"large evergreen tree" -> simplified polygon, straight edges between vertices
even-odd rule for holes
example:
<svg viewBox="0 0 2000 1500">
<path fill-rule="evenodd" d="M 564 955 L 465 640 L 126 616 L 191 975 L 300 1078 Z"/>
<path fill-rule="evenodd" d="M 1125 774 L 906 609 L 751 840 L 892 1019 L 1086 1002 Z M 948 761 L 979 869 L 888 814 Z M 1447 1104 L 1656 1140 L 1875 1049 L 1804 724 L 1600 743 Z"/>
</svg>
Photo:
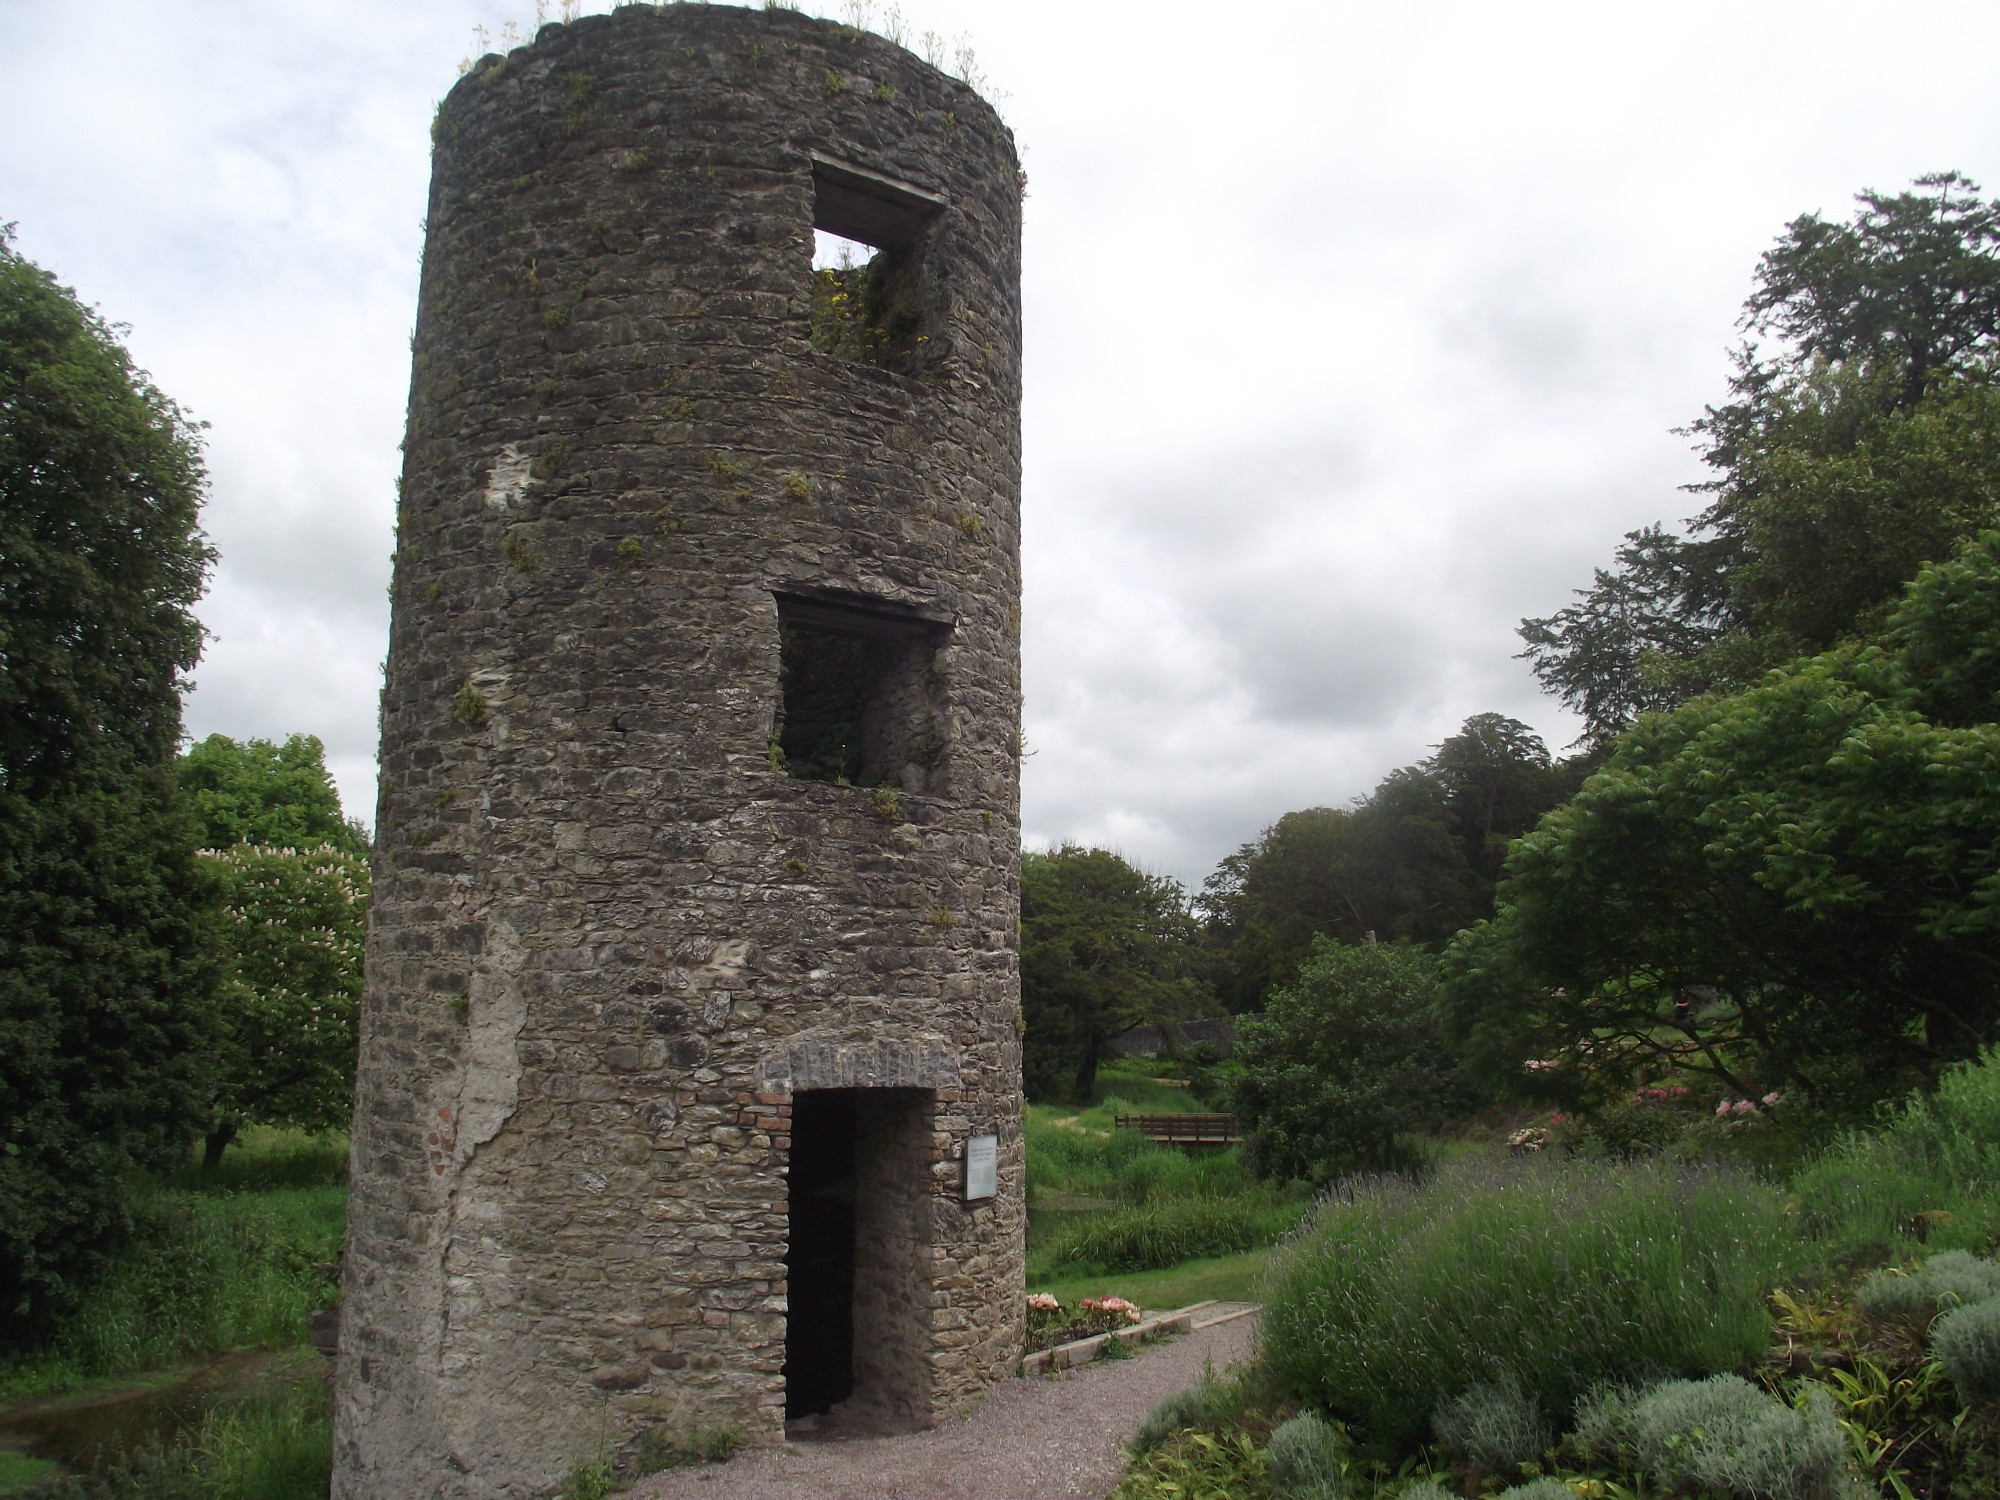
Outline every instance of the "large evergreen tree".
<svg viewBox="0 0 2000 1500">
<path fill-rule="evenodd" d="M 123 1179 L 134 1168 L 178 1159 L 203 1102 L 211 982 L 199 935 L 203 880 L 173 794 L 182 676 L 198 658 L 202 633 L 192 614 L 210 556 L 196 525 L 204 474 L 193 425 L 131 362 L 103 320 L 0 237 L 0 1206 L 0 1324 L 19 1329 L 40 1322 L 116 1242 L 124 1228 Z"/>
<path fill-rule="evenodd" d="M 2000 350 L 2000 204 L 1981 201 L 1977 184 L 1947 172 L 1922 178 L 1900 195 L 1864 192 L 1850 222 L 1798 217 L 1759 263 L 1741 326 L 1775 343 L 1739 349 L 1728 397 L 1690 427 L 1714 476 L 1696 489 L 1708 502 L 1683 537 L 1656 525 L 1633 533 L 1571 606 L 1521 626 L 1527 656 L 1544 685 L 1584 716 L 1588 738 L 1603 745 L 1642 713 L 1670 707 L 1700 692 L 1738 688 L 1791 659 L 1879 629 L 1906 581 L 2000 518 L 2000 391 L 1991 379 Z"/>
</svg>

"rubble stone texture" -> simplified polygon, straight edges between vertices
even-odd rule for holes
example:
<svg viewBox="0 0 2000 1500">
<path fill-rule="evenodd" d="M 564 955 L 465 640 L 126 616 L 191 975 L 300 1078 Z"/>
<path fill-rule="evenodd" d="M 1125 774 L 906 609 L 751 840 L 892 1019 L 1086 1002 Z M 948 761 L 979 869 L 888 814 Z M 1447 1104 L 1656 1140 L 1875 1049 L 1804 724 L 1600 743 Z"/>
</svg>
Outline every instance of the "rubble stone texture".
<svg viewBox="0 0 2000 1500">
<path fill-rule="evenodd" d="M 542 30 L 533 45 L 477 63 L 439 108 L 401 499 L 337 1385 L 334 1495 L 378 1499 L 549 1495 L 578 1461 L 735 1425 L 755 1445 L 783 1438 L 788 1312 L 807 1277 L 852 1274 L 853 1408 L 889 1426 L 934 1424 L 1009 1370 L 1022 1346 L 1023 1183 L 1016 953 L 1019 733 L 1019 169 L 1009 133 L 973 90 L 883 39 L 789 11 L 640 5 Z M 851 1136 L 852 1176 L 812 1189 L 852 1208 L 852 1272 L 788 1262 L 793 1112 L 816 1098 Z M 814 224 L 884 247 L 862 336 L 813 339 Z M 968 1205 L 960 1189 L 967 1138 L 998 1134 L 998 1198 Z M 865 301 L 866 273 L 819 282 Z"/>
</svg>

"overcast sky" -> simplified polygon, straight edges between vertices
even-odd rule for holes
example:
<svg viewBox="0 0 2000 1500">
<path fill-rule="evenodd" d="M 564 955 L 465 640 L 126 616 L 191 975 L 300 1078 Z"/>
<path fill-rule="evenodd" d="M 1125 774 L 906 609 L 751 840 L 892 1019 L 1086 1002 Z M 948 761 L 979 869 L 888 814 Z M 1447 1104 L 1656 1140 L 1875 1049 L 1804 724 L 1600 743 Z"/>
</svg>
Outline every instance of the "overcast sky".
<svg viewBox="0 0 2000 1500">
<path fill-rule="evenodd" d="M 904 28 L 971 39 L 1026 161 L 1026 837 L 1098 843 L 1191 884 L 1288 809 L 1347 802 L 1484 710 L 1526 719 L 1559 750 L 1577 731 L 1516 659 L 1518 619 L 1559 609 L 1630 528 L 1697 508 L 1677 487 L 1699 476 L 1678 427 L 1722 393 L 1734 323 L 1758 255 L 1799 212 L 1845 216 L 1854 192 L 1953 167 L 2000 194 L 2000 5 L 1978 4 L 1363 4 L 1342 0 L 1252 6 L 904 0 Z M 432 109 L 484 27 L 533 26 L 532 0 L 0 0 L 0 220 L 17 222 L 17 247 L 129 330 L 136 360 L 209 426 L 207 532 L 221 555 L 201 614 L 213 636 L 186 711 L 190 734 L 320 735 L 350 811 L 372 820 L 375 714 Z"/>
</svg>

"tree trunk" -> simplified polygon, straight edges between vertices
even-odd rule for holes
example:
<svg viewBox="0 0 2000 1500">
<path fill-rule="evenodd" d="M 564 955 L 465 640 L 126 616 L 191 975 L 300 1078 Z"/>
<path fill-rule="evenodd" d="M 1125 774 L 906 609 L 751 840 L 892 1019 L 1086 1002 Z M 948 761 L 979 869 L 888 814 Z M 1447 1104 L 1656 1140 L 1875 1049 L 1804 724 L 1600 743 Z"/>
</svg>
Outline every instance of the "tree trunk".
<svg viewBox="0 0 2000 1500">
<path fill-rule="evenodd" d="M 1086 1108 L 1093 1102 L 1093 1091 L 1100 1058 L 1101 1037 L 1093 1030 L 1087 1036 L 1082 1057 L 1075 1076 L 1075 1089 L 1078 1102 Z"/>
<path fill-rule="evenodd" d="M 207 1133 L 204 1139 L 203 1172 L 214 1172 L 220 1164 L 227 1146 L 237 1137 L 238 1129 L 233 1122 L 223 1122 Z"/>
</svg>

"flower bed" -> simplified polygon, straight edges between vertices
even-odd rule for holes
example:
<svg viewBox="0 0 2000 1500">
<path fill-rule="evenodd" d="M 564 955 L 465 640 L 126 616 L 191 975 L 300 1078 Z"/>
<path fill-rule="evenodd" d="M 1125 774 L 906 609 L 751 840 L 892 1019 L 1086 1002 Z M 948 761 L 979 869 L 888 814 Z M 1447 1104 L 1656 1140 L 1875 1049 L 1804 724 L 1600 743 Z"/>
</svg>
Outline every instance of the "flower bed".
<svg viewBox="0 0 2000 1500">
<path fill-rule="evenodd" d="M 1114 1296 L 1080 1299 L 1072 1309 L 1065 1309 L 1056 1297 L 1045 1292 L 1027 1297 L 1027 1349 L 1033 1352 L 1128 1327 L 1141 1321 L 1141 1310 L 1125 1299 Z"/>
</svg>

